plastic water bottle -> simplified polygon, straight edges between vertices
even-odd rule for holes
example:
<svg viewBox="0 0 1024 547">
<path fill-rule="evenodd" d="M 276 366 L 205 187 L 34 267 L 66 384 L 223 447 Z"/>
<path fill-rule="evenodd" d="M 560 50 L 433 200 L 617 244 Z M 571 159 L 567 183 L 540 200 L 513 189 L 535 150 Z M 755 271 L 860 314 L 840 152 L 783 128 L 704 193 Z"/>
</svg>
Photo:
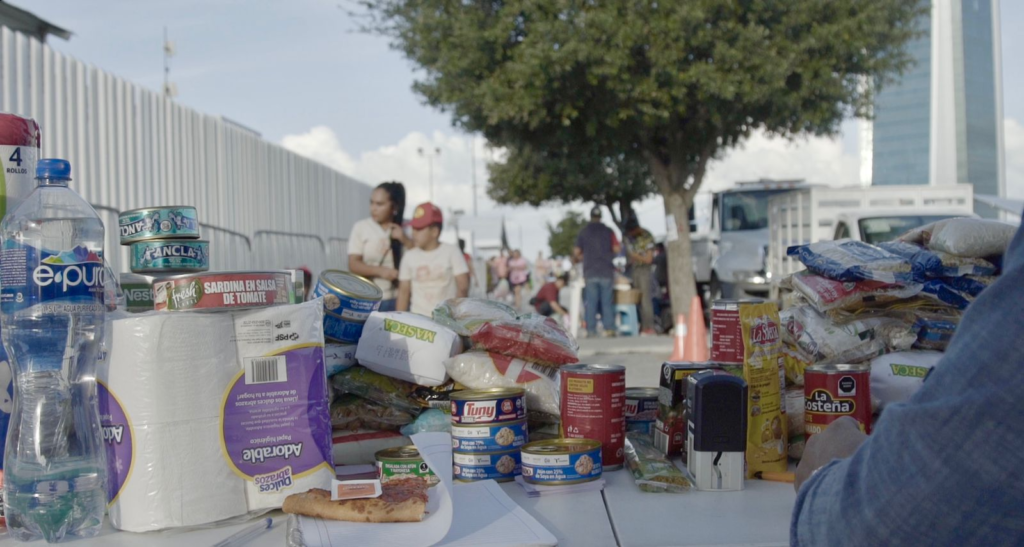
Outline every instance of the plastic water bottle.
<svg viewBox="0 0 1024 547">
<path fill-rule="evenodd" d="M 71 171 L 68 161 L 44 158 L 37 163 L 37 188 L 0 223 L 0 310 L 2 314 L 2 335 L 14 376 L 14 407 L 10 421 L 5 454 L 5 508 L 8 527 L 13 538 L 24 541 L 40 539 L 55 543 L 68 536 L 87 537 L 96 535 L 102 527 L 106 501 L 106 466 L 98 408 L 95 373 L 97 355 L 102 339 L 105 314 L 104 300 L 103 223 L 89 203 L 68 187 Z"/>
</svg>

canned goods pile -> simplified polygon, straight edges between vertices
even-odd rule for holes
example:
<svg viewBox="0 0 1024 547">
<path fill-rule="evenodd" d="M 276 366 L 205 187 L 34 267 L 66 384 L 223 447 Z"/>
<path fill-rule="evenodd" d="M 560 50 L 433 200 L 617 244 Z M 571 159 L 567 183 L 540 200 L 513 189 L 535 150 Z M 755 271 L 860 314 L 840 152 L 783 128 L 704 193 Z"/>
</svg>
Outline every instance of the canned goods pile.
<svg viewBox="0 0 1024 547">
<path fill-rule="evenodd" d="M 528 443 L 528 428 L 526 422 L 526 400 L 524 390 L 519 388 L 495 388 L 491 389 L 458 391 L 451 394 L 451 413 L 453 456 L 453 478 L 460 481 L 470 481 L 494 479 L 499 482 L 506 482 L 521 474 L 521 448 Z"/>
</svg>

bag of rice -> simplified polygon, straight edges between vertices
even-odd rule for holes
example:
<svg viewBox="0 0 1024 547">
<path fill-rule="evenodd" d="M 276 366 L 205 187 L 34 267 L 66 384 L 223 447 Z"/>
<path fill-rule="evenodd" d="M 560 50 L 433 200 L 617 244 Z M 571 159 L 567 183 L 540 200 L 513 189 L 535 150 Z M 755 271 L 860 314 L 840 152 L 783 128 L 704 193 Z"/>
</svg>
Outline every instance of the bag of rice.
<svg viewBox="0 0 1024 547">
<path fill-rule="evenodd" d="M 357 346 L 356 357 L 361 365 L 381 374 L 425 386 L 439 386 L 448 379 L 442 362 L 462 351 L 462 340 L 454 331 L 420 315 L 407 312 L 372 312 L 367 320 Z"/>
<path fill-rule="evenodd" d="M 502 320 L 483 324 L 472 334 L 471 338 L 474 349 L 503 354 L 541 365 L 559 366 L 578 362 L 578 345 L 574 338 L 560 325 L 553 319 L 537 315 L 527 315 L 517 320 Z"/>
<path fill-rule="evenodd" d="M 924 282 L 929 278 L 942 277 L 957 277 L 969 275 L 987 276 L 996 273 L 996 267 L 990 262 L 981 258 L 960 257 L 941 251 L 929 250 L 915 244 L 901 241 L 879 243 L 880 248 L 906 258 L 910 260 L 917 281 Z"/>
<path fill-rule="evenodd" d="M 851 239 L 842 239 L 833 241 L 822 241 L 810 244 L 790 247 L 787 251 L 787 255 L 797 257 L 810 271 L 831 279 L 842 281 L 879 281 L 887 283 L 902 284 L 912 283 L 914 278 L 912 266 L 909 260 L 869 244 Z"/>
<path fill-rule="evenodd" d="M 853 310 L 906 299 L 915 295 L 921 290 L 921 286 L 917 284 L 903 285 L 874 281 L 840 282 L 808 272 L 799 272 L 788 278 L 788 284 L 822 313 L 832 310 Z"/>
<path fill-rule="evenodd" d="M 559 397 L 560 390 L 558 369 L 544 367 L 519 359 L 504 355 L 479 351 L 471 351 L 448 359 L 443 363 L 449 374 L 457 383 L 471 389 L 480 389 L 500 387 L 523 387 L 526 393 L 527 405 L 528 410 L 542 412 L 556 416 L 560 414 Z"/>
<path fill-rule="evenodd" d="M 780 312 L 784 338 L 799 347 L 802 352 L 816 363 L 857 363 L 890 350 L 908 350 L 916 340 L 916 334 L 911 325 L 904 321 L 888 317 L 870 317 L 843 323 L 834 322 L 810 306 L 801 306 Z"/>
<path fill-rule="evenodd" d="M 906 402 L 922 387 L 925 378 L 943 357 L 942 353 L 934 351 L 908 351 L 883 355 L 872 360 L 870 380 L 872 398 L 877 400 L 879 410 L 890 404 Z"/>
<path fill-rule="evenodd" d="M 954 218 L 934 222 L 901 236 L 900 240 L 924 245 L 933 250 L 942 251 L 956 256 L 981 258 L 1004 255 L 1017 231 L 1015 226 L 1000 221 L 969 218 Z"/>
<path fill-rule="evenodd" d="M 454 298 L 441 303 L 433 310 L 432 315 L 434 321 L 451 329 L 461 336 L 469 337 L 484 324 L 491 322 L 517 319 L 518 315 L 515 309 L 503 303 L 493 300 L 473 298 Z"/>
</svg>

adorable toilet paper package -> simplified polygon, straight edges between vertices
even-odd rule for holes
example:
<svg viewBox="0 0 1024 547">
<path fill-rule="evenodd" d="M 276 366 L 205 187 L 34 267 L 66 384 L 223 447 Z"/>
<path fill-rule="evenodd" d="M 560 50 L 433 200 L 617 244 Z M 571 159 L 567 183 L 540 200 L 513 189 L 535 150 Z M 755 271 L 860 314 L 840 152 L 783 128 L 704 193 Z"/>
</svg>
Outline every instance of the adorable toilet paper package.
<svg viewBox="0 0 1024 547">
<path fill-rule="evenodd" d="M 321 300 L 301 304 L 278 306 L 253 311 L 114 314 L 108 322 L 105 343 L 106 355 L 99 365 L 100 414 L 108 453 L 110 516 L 115 528 L 135 532 L 197 526 L 278 508 L 288 494 L 329 487 L 333 476 L 328 390 L 324 362 Z"/>
</svg>

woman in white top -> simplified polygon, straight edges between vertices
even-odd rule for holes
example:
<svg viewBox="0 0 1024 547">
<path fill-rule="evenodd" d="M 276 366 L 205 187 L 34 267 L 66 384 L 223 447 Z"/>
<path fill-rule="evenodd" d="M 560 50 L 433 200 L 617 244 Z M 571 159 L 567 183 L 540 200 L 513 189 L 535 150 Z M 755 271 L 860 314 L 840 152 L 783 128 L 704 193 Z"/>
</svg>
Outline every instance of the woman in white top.
<svg viewBox="0 0 1024 547">
<path fill-rule="evenodd" d="M 370 217 L 356 222 L 351 231 L 348 248 L 349 256 L 348 265 L 351 272 L 369 278 L 383 290 L 383 298 L 380 311 L 394 311 L 396 302 L 399 268 L 404 247 L 412 245 L 402 229 L 405 205 L 405 190 L 401 182 L 386 182 L 377 186 L 370 196 Z"/>
</svg>

